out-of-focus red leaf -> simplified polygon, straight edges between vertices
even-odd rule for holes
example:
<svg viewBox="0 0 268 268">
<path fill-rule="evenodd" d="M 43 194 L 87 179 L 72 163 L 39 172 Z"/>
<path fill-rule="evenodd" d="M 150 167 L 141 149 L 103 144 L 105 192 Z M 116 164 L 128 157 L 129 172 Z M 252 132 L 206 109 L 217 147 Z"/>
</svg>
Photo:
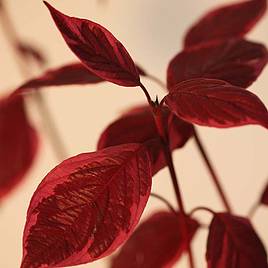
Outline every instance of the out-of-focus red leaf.
<svg viewBox="0 0 268 268">
<path fill-rule="evenodd" d="M 38 140 L 36 131 L 32 127 L 29 122 L 25 111 L 23 98 L 20 96 L 14 97 L 16 96 L 11 95 L 0 100 L 0 199 L 4 197 L 20 183 L 31 166 L 37 151 Z"/>
<path fill-rule="evenodd" d="M 46 64 L 46 59 L 45 57 L 40 50 L 33 46 L 29 44 L 21 42 L 20 41 L 17 45 L 17 49 L 22 55 L 24 57 L 27 59 L 33 59 L 42 66 L 42 65 Z"/>
<path fill-rule="evenodd" d="M 181 214 L 175 215 L 174 213 L 162 211 L 154 214 L 140 225 L 135 231 L 127 242 L 123 246 L 120 252 L 113 260 L 111 266 L 113 268 L 154 268 L 173 267 L 174 263 L 178 260 L 187 248 L 187 241 L 184 241 L 180 228 L 181 224 L 182 216 Z M 189 239 L 191 240 L 196 232 L 199 225 L 197 221 L 187 217 L 187 222 L 190 233 Z"/>
<path fill-rule="evenodd" d="M 164 155 L 162 151 L 162 147 L 155 124 L 151 109 L 148 105 L 143 105 L 134 108 L 124 114 L 117 120 L 108 126 L 102 133 L 98 142 L 98 149 L 105 148 L 111 146 L 128 143 L 143 143 L 148 148 L 152 161 L 152 168 L 153 174 L 157 173 L 161 169 L 166 166 L 166 163 Z M 164 108 L 164 120 L 166 129 L 168 129 L 170 142 L 170 149 L 172 150 L 183 147 L 184 145 L 193 134 L 193 126 L 181 120 L 169 111 L 167 107 Z"/>
<path fill-rule="evenodd" d="M 151 169 L 149 156 L 145 147 L 139 144 L 126 144 L 109 148 L 92 153 L 84 153 L 64 161 L 50 172 L 41 183 L 37 189 L 31 201 L 27 215 L 27 220 L 24 232 L 24 250 L 22 268 L 53 267 L 62 267 L 91 262 L 110 254 L 127 239 L 138 222 L 149 197 L 151 185 Z"/>
<path fill-rule="evenodd" d="M 103 79 L 97 76 L 86 68 L 83 64 L 76 62 L 75 63 L 71 63 L 58 68 L 52 69 L 47 71 L 39 77 L 32 79 L 28 81 L 18 88 L 19 92 L 29 89 L 36 88 L 52 86 L 75 85 L 93 84 L 98 83 L 104 81 Z"/>
<path fill-rule="evenodd" d="M 265 189 L 261 197 L 261 198 L 260 202 L 265 205 L 268 205 L 268 184 L 267 184 Z"/>
<path fill-rule="evenodd" d="M 69 47 L 88 69 L 103 79 L 122 86 L 140 86 L 140 80 L 138 71 L 132 59 L 122 44 L 106 29 L 97 23 L 84 19 L 70 17 L 61 13 L 46 2 L 45 2 L 58 28 Z"/>
<path fill-rule="evenodd" d="M 233 127 L 251 124 L 256 124 L 261 125 L 266 128 L 268 128 L 268 113 L 266 108 L 259 98 L 254 94 L 239 87 L 234 86 L 224 81 L 212 79 L 194 79 L 182 82 L 178 84 L 172 89 L 170 94 L 165 97 L 165 102 L 176 115 L 186 121 L 200 125 L 212 127 L 224 128 Z"/>
<path fill-rule="evenodd" d="M 206 257 L 208 264 L 208 268 L 268 268 L 267 257 L 264 246 L 248 220 L 244 218 L 225 213 L 219 213 L 215 214 L 210 226 L 207 247 Z"/>
<path fill-rule="evenodd" d="M 184 43 L 185 47 L 188 47 L 202 44 L 207 42 L 224 40 L 236 37 L 242 37 L 252 29 L 259 20 L 264 14 L 266 10 L 267 6 L 267 0 L 248 0 L 218 8 L 211 11 L 206 14 L 192 26 L 186 35 Z"/>
<path fill-rule="evenodd" d="M 241 40 L 231 40 L 207 45 L 184 50 L 184 51 L 176 55 L 170 62 L 167 73 L 167 84 L 169 89 L 179 82 L 194 78 L 211 78 L 223 80 L 237 86 L 247 87 L 253 83 L 257 78 L 267 63 L 268 59 L 268 51 L 263 45 L 240 39 Z"/>
<path fill-rule="evenodd" d="M 35 89 L 43 87 L 57 86 L 72 85 L 77 85 L 94 84 L 106 81 L 101 78 L 93 73 L 80 62 L 69 63 L 58 68 L 50 69 L 44 73 L 37 77 L 28 81 L 21 86 L 17 89 L 17 93 L 22 92 L 28 89 Z M 137 69 L 142 76 L 146 76 L 145 71 L 140 67 L 136 65 Z"/>
</svg>

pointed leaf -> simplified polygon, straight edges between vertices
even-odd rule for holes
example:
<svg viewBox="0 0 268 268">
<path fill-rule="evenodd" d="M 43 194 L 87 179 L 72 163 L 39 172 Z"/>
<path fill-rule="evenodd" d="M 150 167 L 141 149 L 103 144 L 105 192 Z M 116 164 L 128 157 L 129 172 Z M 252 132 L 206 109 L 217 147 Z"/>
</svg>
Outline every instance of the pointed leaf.
<svg viewBox="0 0 268 268">
<path fill-rule="evenodd" d="M 248 220 L 244 218 L 225 213 L 216 213 L 211 223 L 209 232 L 206 257 L 208 264 L 208 268 L 257 268 L 268 268 L 267 257 L 264 246 Z"/>
<path fill-rule="evenodd" d="M 147 268 L 151 267 L 158 268 L 164 268 L 173 267 L 173 266 L 187 248 L 187 243 L 183 239 L 180 229 L 180 220 L 182 220 L 182 215 L 176 215 L 170 212 L 162 211 L 154 214 L 140 225 L 138 227 L 127 242 L 123 246 L 118 255 L 113 259 L 111 267 L 114 268 Z M 190 241 L 193 237 L 198 229 L 198 222 L 188 217 L 187 221 L 190 231 Z"/>
<path fill-rule="evenodd" d="M 165 101 L 171 110 L 179 117 L 186 121 L 200 125 L 212 127 L 224 128 L 233 127 L 251 124 L 257 124 L 262 126 L 268 128 L 268 113 L 266 108 L 259 98 L 254 94 L 239 87 L 234 86 L 224 81 L 212 79 L 201 79 L 194 79 L 179 83 L 172 89 L 170 94 L 165 97 Z"/>
<path fill-rule="evenodd" d="M 53 267 L 62 267 L 91 262 L 110 254 L 127 239 L 138 222 L 150 194 L 151 182 L 151 170 L 149 157 L 144 146 L 137 144 L 127 144 L 101 150 L 97 152 L 81 154 L 64 161 L 50 172 L 41 183 L 37 189 L 31 201 L 27 215 L 27 221 L 24 232 L 24 250 L 22 268 Z"/>
<path fill-rule="evenodd" d="M 169 64 L 167 75 L 167 84 L 169 89 L 173 87 L 176 84 L 183 81 L 194 78 L 212 78 L 226 81 L 236 86 L 247 87 L 255 81 L 267 63 L 268 59 L 268 51 L 263 45 L 240 39 L 241 40 L 230 40 L 218 43 L 211 44 L 204 46 L 187 49 L 175 56 Z"/>
<path fill-rule="evenodd" d="M 251 30 L 264 14 L 266 10 L 267 6 L 267 0 L 248 0 L 217 8 L 207 13 L 190 28 L 186 35 L 184 43 L 185 47 L 188 47 L 202 44 L 207 42 L 216 41 L 220 41 L 236 37 L 242 37 Z"/>
<path fill-rule="evenodd" d="M 127 143 L 143 143 L 147 148 L 152 160 L 152 170 L 154 175 L 161 169 L 166 166 L 165 158 L 162 152 L 162 147 L 155 124 L 151 109 L 148 105 L 143 105 L 134 108 L 121 116 L 121 117 L 108 126 L 102 133 L 98 142 L 98 149 L 106 148 L 107 147 Z M 164 121 L 169 133 L 171 151 L 172 150 L 183 147 L 184 145 L 193 134 L 193 126 L 181 120 L 170 112 L 166 107 L 164 111 Z"/>
<path fill-rule="evenodd" d="M 107 29 L 96 23 L 85 19 L 81 19 L 67 16 L 58 11 L 46 2 L 45 2 L 58 28 L 69 47 L 88 69 L 103 79 L 122 86 L 140 86 L 140 80 L 138 71 L 132 59 L 124 47 Z"/>
<path fill-rule="evenodd" d="M 265 204 L 263 205 L 268 205 L 268 184 L 267 184 L 265 189 L 261 197 L 260 203 Z"/>
<path fill-rule="evenodd" d="M 37 152 L 37 134 L 30 124 L 25 111 L 23 98 L 20 96 L 14 97 L 16 96 L 11 95 L 0 100 L 0 173 L 0 199 L 4 197 L 20 183 L 31 166 Z"/>
</svg>

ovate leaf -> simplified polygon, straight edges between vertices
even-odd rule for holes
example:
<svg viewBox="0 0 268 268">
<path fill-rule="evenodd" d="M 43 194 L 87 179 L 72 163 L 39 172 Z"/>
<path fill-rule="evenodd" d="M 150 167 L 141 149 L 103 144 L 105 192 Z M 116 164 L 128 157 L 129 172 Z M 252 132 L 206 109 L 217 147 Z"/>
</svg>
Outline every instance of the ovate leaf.
<svg viewBox="0 0 268 268">
<path fill-rule="evenodd" d="M 147 148 L 152 160 L 152 168 L 153 174 L 157 173 L 161 169 L 166 166 L 166 163 L 162 148 L 161 142 L 156 128 L 151 108 L 147 105 L 143 105 L 134 108 L 124 114 L 118 119 L 112 123 L 104 130 L 99 139 L 98 144 L 98 149 L 105 148 L 111 146 L 128 143 L 143 143 Z M 163 107 L 165 128 L 168 130 L 170 143 L 170 149 L 172 150 L 183 147 L 184 145 L 193 134 L 193 126 L 181 120 L 169 111 L 168 107 Z"/>
<path fill-rule="evenodd" d="M 24 105 L 23 97 L 10 95 L 10 96 L 2 98 L 0 101 L 0 199 L 8 194 L 21 182 L 25 175 L 32 165 L 37 151 L 38 140 L 36 131 L 31 126 L 27 117 Z"/>
<path fill-rule="evenodd" d="M 169 90 L 178 83 L 193 78 L 212 78 L 226 81 L 234 85 L 242 87 L 247 87 L 255 81 L 267 63 L 268 59 L 268 51 L 263 45 L 240 39 L 238 40 L 230 40 L 184 50 L 184 51 L 176 55 L 170 62 L 167 73 L 167 83 Z"/>
<path fill-rule="evenodd" d="M 226 213 L 216 213 L 212 221 L 209 230 L 206 257 L 208 265 L 208 268 L 255 268 L 268 268 L 267 257 L 264 246 L 249 221 L 245 218 L 236 216 Z"/>
<path fill-rule="evenodd" d="M 224 81 L 212 79 L 201 79 L 194 79 L 179 83 L 172 89 L 170 94 L 165 97 L 165 102 L 176 115 L 186 121 L 200 125 L 212 127 L 223 128 L 233 127 L 252 124 L 258 124 L 268 129 L 268 113 L 266 108 L 259 98 L 254 94 L 239 87 L 234 86 Z"/>
<path fill-rule="evenodd" d="M 175 214 L 171 212 L 162 211 L 154 214 L 140 225 L 138 227 L 127 242 L 124 245 L 117 256 L 112 261 L 111 268 L 147 268 L 151 267 L 158 268 L 164 268 L 172 267 L 181 256 L 187 248 L 187 242 L 184 238 L 180 229 L 181 223 L 180 223 L 183 219 L 181 214 Z M 187 223 L 190 232 L 189 238 L 190 242 L 197 230 L 199 225 L 198 222 L 191 218 L 187 218 Z"/>
<path fill-rule="evenodd" d="M 45 2 L 58 28 L 69 47 L 88 69 L 103 79 L 122 86 L 140 86 L 140 80 L 138 71 L 132 59 L 122 44 L 106 29 L 97 23 L 84 19 L 70 17 L 61 13 L 46 2 Z"/>
<path fill-rule="evenodd" d="M 84 153 L 66 160 L 51 171 L 39 185 L 32 199 L 28 210 L 23 242 L 24 252 L 21 268 L 54 267 L 62 267 L 91 262 L 110 254 L 127 239 L 138 222 L 150 194 L 151 182 L 151 169 L 149 156 L 145 147 L 138 144 L 127 144 L 109 148 L 92 153 Z"/>
<path fill-rule="evenodd" d="M 185 39 L 184 43 L 186 47 L 194 46 L 213 41 L 220 41 L 236 37 L 242 37 L 252 29 L 264 14 L 266 10 L 267 6 L 267 0 L 247 0 L 245 1 L 240 1 L 240 2 L 214 9 L 206 14 L 193 25 L 187 33 Z"/>
</svg>

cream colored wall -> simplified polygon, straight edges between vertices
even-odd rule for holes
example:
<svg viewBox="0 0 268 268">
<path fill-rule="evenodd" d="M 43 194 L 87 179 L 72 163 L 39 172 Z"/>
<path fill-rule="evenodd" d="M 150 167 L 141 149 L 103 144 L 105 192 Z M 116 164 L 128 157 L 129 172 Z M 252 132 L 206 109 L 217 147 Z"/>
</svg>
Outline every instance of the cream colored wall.
<svg viewBox="0 0 268 268">
<path fill-rule="evenodd" d="M 196 17 L 217 4 L 232 1 L 198 0 L 107 0 L 108 5 L 98 5 L 97 0 L 55 1 L 50 0 L 51 4 L 66 13 L 74 16 L 90 18 L 106 26 L 126 46 L 133 58 L 152 73 L 164 80 L 168 61 L 180 49 L 183 33 Z M 139 88 L 122 88 L 109 83 L 91 86 L 44 89 L 44 96 L 52 112 L 70 156 L 83 152 L 94 150 L 99 135 L 105 126 L 123 110 L 131 105 L 142 102 L 145 98 Z M 228 191 L 228 195 L 237 213 L 244 215 L 256 199 L 268 175 L 268 138 L 267 131 L 260 127 L 247 126 L 235 129 L 223 130 L 200 128 L 201 135 L 223 181 L 224 186 Z M 43 130 L 41 149 L 34 167 L 21 187 L 2 203 L 0 209 L 0 268 L 14 268 L 19 267 L 22 251 L 21 247 L 22 235 L 27 207 L 32 194 L 40 181 L 57 162 L 49 142 Z M 68 62 L 74 58 L 57 31 L 42 1 L 32 0 L 5 0 L 16 23 L 20 36 L 38 45 L 46 52 L 49 59 L 49 67 Z M 174 154 L 183 194 L 188 210 L 198 205 L 208 206 L 221 211 L 221 206 L 199 154 L 191 140 L 183 150 L 178 151 Z M 1 60 L 0 69 L 1 95 L 7 89 L 11 89 L 23 81 L 18 72 L 2 32 L 0 30 L 0 50 Z M 154 179 L 153 191 L 160 193 L 171 200 L 175 205 L 175 200 L 169 179 L 167 170 L 163 170 Z M 268 246 L 268 209 L 259 209 L 254 220 L 254 224 Z M 198 268 L 205 267 L 204 259 L 206 231 L 199 231 L 194 244 Z M 258 81 L 251 88 L 268 105 L 268 67 Z M 268 15 L 249 36 L 268 45 Z M 31 100 L 28 107 L 37 126 L 41 129 L 41 122 L 36 105 Z M 149 81 L 143 80 L 153 95 L 157 93 L 161 96 L 164 94 L 159 87 Z M 162 207 L 161 203 L 155 200 L 149 202 L 145 212 L 145 216 L 154 209 Z M 80 267 L 104 267 L 105 260 Z M 186 267 L 185 258 L 177 267 Z M 198 213 L 205 222 L 207 214 Z"/>
</svg>

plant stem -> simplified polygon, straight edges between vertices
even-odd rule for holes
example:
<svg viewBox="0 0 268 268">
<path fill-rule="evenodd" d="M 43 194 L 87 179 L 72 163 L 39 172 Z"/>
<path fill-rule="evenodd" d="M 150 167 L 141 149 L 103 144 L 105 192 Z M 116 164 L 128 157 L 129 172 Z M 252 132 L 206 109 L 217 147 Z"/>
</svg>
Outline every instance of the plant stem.
<svg viewBox="0 0 268 268">
<path fill-rule="evenodd" d="M 224 206 L 227 212 L 232 213 L 232 209 L 229 202 L 227 198 L 224 190 L 220 182 L 219 178 L 214 169 L 212 164 L 204 147 L 201 141 L 198 133 L 196 129 L 194 129 L 194 138 L 197 146 L 201 154 L 211 176 L 221 199 Z"/>
<path fill-rule="evenodd" d="M 159 105 L 154 113 L 154 116 L 157 129 L 158 129 L 158 133 L 161 139 L 164 153 L 168 167 L 176 197 L 179 209 L 183 216 L 183 220 L 181 223 L 181 227 L 182 235 L 185 240 L 187 244 L 188 257 L 190 268 L 194 268 L 195 266 L 192 252 L 189 237 L 189 232 L 187 222 L 187 216 L 181 194 L 176 172 L 174 166 L 172 155 L 169 147 L 169 143 L 168 136 L 164 127 L 161 106 L 160 107 Z"/>
<path fill-rule="evenodd" d="M 259 207 L 259 203 L 257 202 L 254 204 L 253 205 L 250 209 L 248 215 L 249 218 L 253 218 L 256 212 Z"/>
<path fill-rule="evenodd" d="M 147 101 L 150 106 L 152 106 L 152 100 L 148 91 L 145 86 L 141 83 L 140 82 L 140 87 L 144 93 L 146 97 Z"/>
<path fill-rule="evenodd" d="M 161 196 L 155 193 L 151 193 L 150 196 L 155 198 L 158 199 L 164 203 L 165 203 L 166 206 L 175 214 L 177 214 L 176 210 L 175 210 L 168 200 Z"/>
<path fill-rule="evenodd" d="M 200 207 L 197 207 L 191 210 L 189 214 L 191 217 L 192 217 L 195 212 L 200 211 L 205 211 L 211 213 L 213 216 L 215 213 L 215 212 L 208 208 L 203 206 L 198 206 Z"/>
<path fill-rule="evenodd" d="M 61 138 L 57 129 L 54 122 L 53 118 L 47 105 L 40 91 L 35 89 L 34 97 L 40 112 L 43 122 L 44 129 L 46 129 L 57 158 L 60 161 L 66 158 L 67 154 Z M 1 1 L 0 16 L 0 20 L 7 40 L 10 46 L 13 51 L 14 57 L 17 64 L 20 72 L 23 77 L 27 79 L 31 76 L 31 71 L 30 73 L 29 64 L 25 60 L 21 53 L 18 52 L 17 45 L 19 40 L 17 36 L 16 30 L 3 3 Z"/>
<path fill-rule="evenodd" d="M 166 87 L 165 83 L 161 80 L 155 76 L 150 74 L 147 74 L 147 77 L 153 81 L 157 84 L 163 89 L 166 91 L 167 90 Z"/>
</svg>

